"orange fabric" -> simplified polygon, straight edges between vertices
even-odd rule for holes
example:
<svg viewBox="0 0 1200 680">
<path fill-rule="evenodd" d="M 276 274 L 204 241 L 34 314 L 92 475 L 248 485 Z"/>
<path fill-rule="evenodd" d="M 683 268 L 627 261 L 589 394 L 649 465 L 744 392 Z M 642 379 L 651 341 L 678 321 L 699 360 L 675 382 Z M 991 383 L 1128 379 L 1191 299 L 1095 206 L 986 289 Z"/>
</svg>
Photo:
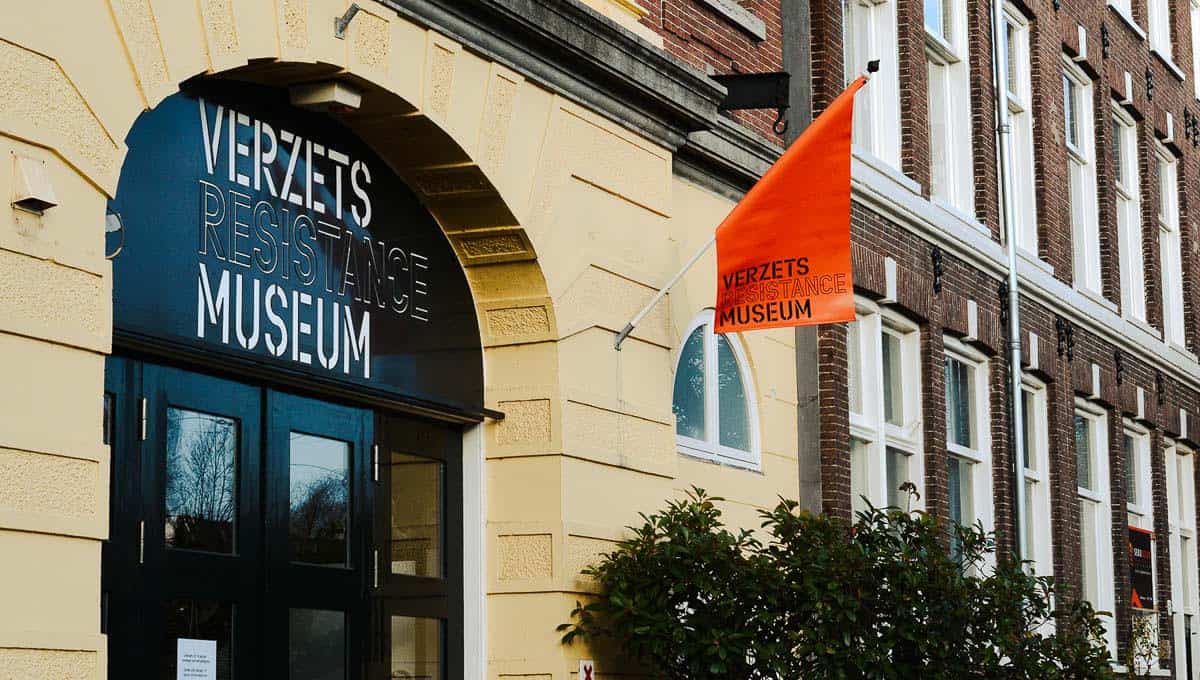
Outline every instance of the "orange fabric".
<svg viewBox="0 0 1200 680">
<path fill-rule="evenodd" d="M 715 332 L 724 333 L 767 328 L 851 321 L 855 319 L 850 252 L 850 194 L 851 138 L 854 95 L 867 81 L 859 77 L 802 134 L 718 226 L 716 231 L 718 282 Z"/>
</svg>

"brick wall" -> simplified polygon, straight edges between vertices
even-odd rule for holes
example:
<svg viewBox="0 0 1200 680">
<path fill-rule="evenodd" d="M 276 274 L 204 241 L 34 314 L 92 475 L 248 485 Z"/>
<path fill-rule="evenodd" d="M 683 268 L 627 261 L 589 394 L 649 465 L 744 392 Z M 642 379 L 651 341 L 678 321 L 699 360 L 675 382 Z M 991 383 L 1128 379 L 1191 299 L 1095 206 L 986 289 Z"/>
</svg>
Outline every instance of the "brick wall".
<svg viewBox="0 0 1200 680">
<path fill-rule="evenodd" d="M 664 50 L 694 67 L 716 74 L 773 72 L 782 70 L 782 56 L 780 0 L 742 0 L 739 4 L 765 23 L 766 37 L 762 41 L 742 29 L 701 0 L 639 0 L 648 13 L 641 22 L 662 36 Z M 782 138 L 771 129 L 777 116 L 775 110 L 732 111 L 731 116 L 773 143 L 782 144 Z"/>
<path fill-rule="evenodd" d="M 1072 280 L 1072 245 L 1062 97 L 1062 58 L 1081 54 L 1078 25 L 1086 30 L 1086 58 L 1077 63 L 1093 80 L 1097 174 L 1100 208 L 1103 298 L 1120 306 L 1120 280 L 1111 139 L 1111 102 L 1124 96 L 1124 72 L 1133 74 L 1133 102 L 1125 108 L 1137 121 L 1148 318 L 1161 334 L 1162 324 L 1154 140 L 1165 135 L 1167 112 L 1173 113 L 1176 142 L 1170 147 L 1179 158 L 1180 220 L 1183 241 L 1186 337 L 1189 349 L 1200 347 L 1197 223 L 1200 219 L 1200 152 L 1184 135 L 1185 110 L 1200 112 L 1190 75 L 1192 61 L 1187 3 L 1173 3 L 1174 60 L 1189 76 L 1181 81 L 1128 24 L 1101 0 L 1064 0 L 1057 11 L 1050 0 L 1015 3 L 1030 21 L 1036 186 L 1040 258 L 1069 286 Z M 1122 425 L 1124 418 L 1138 419 L 1138 387 L 1145 395 L 1145 409 L 1138 422 L 1151 432 L 1160 625 L 1163 641 L 1171 643 L 1171 627 L 1165 604 L 1172 597 L 1163 452 L 1164 437 L 1180 437 L 1180 408 L 1194 417 L 1200 410 L 1200 394 L 1186 386 L 1180 375 L 1161 374 L 1142 356 L 1123 351 L 1118 359 L 1116 336 L 1075 327 L 1069 341 L 1058 342 L 1059 319 L 1067 312 L 1023 299 L 1020 312 L 1028 366 L 1028 332 L 1039 336 L 1036 376 L 1047 384 L 1054 572 L 1064 594 L 1077 594 L 1080 581 L 1080 540 L 1073 421 L 1076 396 L 1087 398 L 1107 411 L 1118 637 L 1122 651 L 1128 639 L 1129 589 Z M 899 223 L 857 201 L 851 214 L 855 279 L 857 292 L 877 300 L 885 294 L 884 258 L 897 261 L 896 308 L 921 327 L 926 503 L 928 510 L 946 517 L 946 426 L 942 364 L 944 336 L 964 335 L 966 300 L 978 303 L 980 337 L 971 344 L 990 357 L 991 424 L 996 525 L 1002 553 L 1011 549 L 1013 536 L 1012 489 L 1006 361 L 999 278 L 947 253 L 942 258 L 941 292 L 934 292 L 933 239 L 922 234 L 923 227 Z M 976 216 L 996 242 L 1000 241 L 991 59 L 991 12 L 988 0 L 968 0 Z M 897 7 L 902 151 L 900 170 L 928 195 L 930 173 L 923 0 L 894 0 Z M 850 514 L 849 427 L 847 412 L 845 330 L 828 326 L 820 329 L 821 429 L 825 509 L 842 517 Z M 814 105 L 819 111 L 842 89 L 841 0 L 813 0 Z M 1135 22 L 1146 26 L 1145 0 L 1133 1 Z M 1100 367 L 1100 391 L 1093 397 L 1092 364 Z M 1152 75 L 1153 91 L 1147 91 L 1147 69 Z"/>
</svg>

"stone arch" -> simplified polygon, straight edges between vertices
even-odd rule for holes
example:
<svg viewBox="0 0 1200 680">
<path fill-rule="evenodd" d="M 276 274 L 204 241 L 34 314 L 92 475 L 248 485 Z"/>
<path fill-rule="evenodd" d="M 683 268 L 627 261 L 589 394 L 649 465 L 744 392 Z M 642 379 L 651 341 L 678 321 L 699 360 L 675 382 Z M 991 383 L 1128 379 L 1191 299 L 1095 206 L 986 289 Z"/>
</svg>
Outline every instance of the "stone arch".
<svg viewBox="0 0 1200 680">
<path fill-rule="evenodd" d="M 108 0 L 83 9 L 73 23 L 111 20 L 118 45 L 98 45 L 40 32 L 35 25 L 0 43 L 0 80 L 27 94 L 0 101 L 0 129 L 12 130 L 18 138 L 50 150 L 98 190 L 97 204 L 114 195 L 126 148 L 122 141 L 138 116 L 193 79 L 234 79 L 278 86 L 337 77 L 363 91 L 363 107 L 351 113 L 333 114 L 379 153 L 414 190 L 442 227 L 462 262 L 475 298 L 485 353 L 494 347 L 556 340 L 557 324 L 550 294 L 522 218 L 530 209 L 532 179 L 548 117 L 534 115 L 538 109 L 548 110 L 551 96 L 510 69 L 467 52 L 458 42 L 414 24 L 376 2 L 366 2 L 341 40 L 334 35 L 333 20 L 346 3 L 317 0 Z M 98 218 L 96 234 L 89 234 L 85 269 L 103 275 Z M 107 350 L 108 337 L 97 337 L 88 345 Z"/>
</svg>

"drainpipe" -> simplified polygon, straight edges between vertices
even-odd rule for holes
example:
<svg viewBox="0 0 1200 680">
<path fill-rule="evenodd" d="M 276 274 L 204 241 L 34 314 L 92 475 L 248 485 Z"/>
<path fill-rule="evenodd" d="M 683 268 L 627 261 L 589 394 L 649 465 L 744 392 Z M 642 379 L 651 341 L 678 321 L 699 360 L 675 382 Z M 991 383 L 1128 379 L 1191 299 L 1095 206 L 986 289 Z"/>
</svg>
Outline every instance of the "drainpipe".
<svg viewBox="0 0 1200 680">
<path fill-rule="evenodd" d="M 993 72 L 996 96 L 997 120 L 997 142 L 1002 224 L 1008 260 L 1007 284 L 1008 294 L 1008 334 L 1011 428 L 1010 433 L 1014 498 L 1014 555 L 1019 559 L 1029 559 L 1024 553 L 1023 539 L 1029 528 L 1025 526 L 1025 497 L 1023 463 L 1025 457 L 1023 436 L 1024 426 L 1022 391 L 1022 353 L 1020 337 L 1019 292 L 1018 287 L 1016 229 L 1012 195 L 1011 126 L 1006 94 L 1008 81 L 1004 13 L 1002 0 L 992 0 Z"/>
</svg>

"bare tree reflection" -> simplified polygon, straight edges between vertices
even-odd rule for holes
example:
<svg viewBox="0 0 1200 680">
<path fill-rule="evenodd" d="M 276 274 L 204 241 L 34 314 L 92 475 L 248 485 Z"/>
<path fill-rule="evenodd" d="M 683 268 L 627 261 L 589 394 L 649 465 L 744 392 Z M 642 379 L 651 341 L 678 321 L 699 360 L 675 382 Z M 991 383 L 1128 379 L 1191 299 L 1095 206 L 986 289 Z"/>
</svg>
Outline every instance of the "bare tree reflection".
<svg viewBox="0 0 1200 680">
<path fill-rule="evenodd" d="M 236 474 L 237 424 L 231 419 L 178 409 L 169 409 L 167 435 L 166 514 L 165 536 L 167 545 L 174 548 L 232 552 L 234 543 L 233 529 L 236 506 L 234 491 Z"/>
<path fill-rule="evenodd" d="M 346 544 L 348 513 L 348 481 L 345 468 L 298 464 L 293 461 L 292 470 L 289 532 L 291 536 L 292 558 L 297 561 L 319 564 L 344 564 L 346 560 Z"/>
</svg>

